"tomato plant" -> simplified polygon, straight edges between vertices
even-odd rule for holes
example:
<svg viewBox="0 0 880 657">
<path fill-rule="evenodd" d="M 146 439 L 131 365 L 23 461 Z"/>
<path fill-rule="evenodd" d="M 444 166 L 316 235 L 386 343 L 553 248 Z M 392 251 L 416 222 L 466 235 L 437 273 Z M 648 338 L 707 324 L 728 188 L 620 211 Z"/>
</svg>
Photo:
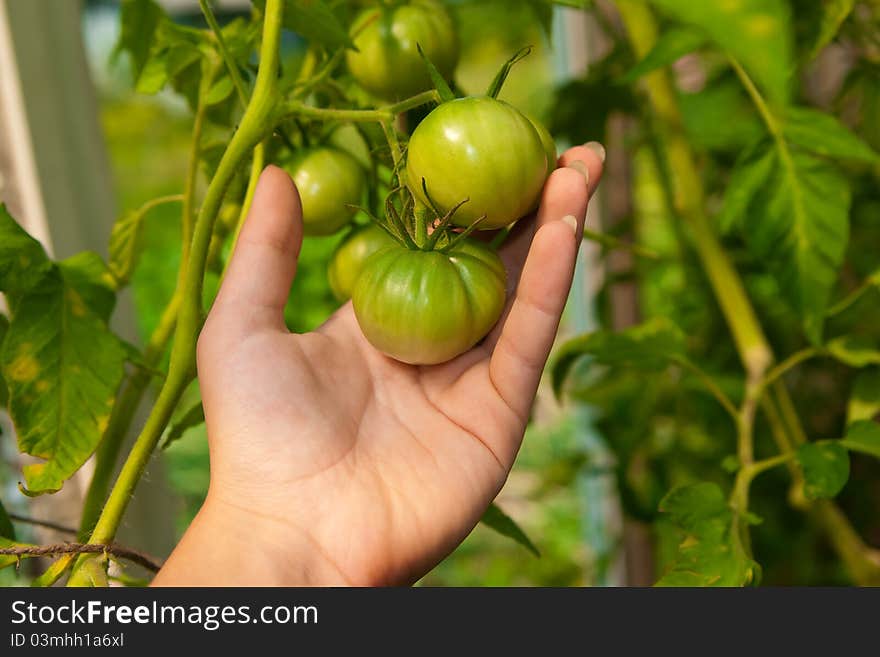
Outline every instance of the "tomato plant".
<svg viewBox="0 0 880 657">
<path fill-rule="evenodd" d="M 365 89 L 379 98 L 394 101 L 430 89 L 432 84 L 418 50 L 419 46 L 447 78 L 451 76 L 458 58 L 457 34 L 452 18 L 443 3 L 436 0 L 412 0 L 387 7 L 382 5 L 364 10 L 355 20 L 352 26 L 352 36 L 355 48 L 346 53 L 347 66 L 357 82 Z"/>
<path fill-rule="evenodd" d="M 411 190 L 423 203 L 435 205 L 440 212 L 446 212 L 464 201 L 452 219 L 457 225 L 466 226 L 481 218 L 480 229 L 496 229 L 509 225 L 535 209 L 548 169 L 548 154 L 534 125 L 519 111 L 506 103 L 487 97 L 470 97 L 444 103 L 428 115 L 414 131 L 409 143 L 406 176 Z"/>
<path fill-rule="evenodd" d="M 356 212 L 356 208 L 364 199 L 366 177 L 358 162 L 346 152 L 333 148 L 323 147 L 300 151 L 285 167 L 296 184 L 302 205 L 305 235 L 328 235 L 336 232 L 348 224 Z"/>
<path fill-rule="evenodd" d="M 398 246 L 384 247 L 366 262 L 354 289 L 353 302 L 357 319 L 367 339 L 379 350 L 403 362 L 414 364 L 435 364 L 445 362 L 467 351 L 486 335 L 499 318 L 505 302 L 505 286 L 506 276 L 503 264 L 492 249 L 480 242 L 465 239 L 445 250 L 425 251 Z"/>
<path fill-rule="evenodd" d="M 880 584 L 878 476 L 880 449 L 880 251 L 878 17 L 876 2 L 630 0 L 562 3 L 586 10 L 603 37 L 600 58 L 553 90 L 527 80 L 529 110 L 540 114 L 562 145 L 602 138 L 610 146 L 598 221 L 584 232 L 592 244 L 567 330 L 548 377 L 562 404 L 588 404 L 590 413 L 568 415 L 566 434 L 525 452 L 518 466 L 541 463 L 518 483 L 534 542 L 494 506 L 483 521 L 545 558 L 530 567 L 521 551 L 487 569 L 483 538 L 475 534 L 453 565 L 440 566 L 428 583 L 462 582 L 447 573 L 469 560 L 477 583 L 500 572 L 517 584 L 531 568 L 550 584 L 599 582 L 624 545 L 633 585 Z M 192 126 L 175 190 L 127 208 L 112 229 L 106 261 L 93 252 L 56 260 L 0 208 L 0 405 L 11 417 L 18 451 L 28 457 L 17 479 L 25 496 L 52 496 L 78 474 L 88 482 L 75 543 L 65 543 L 48 568 L 22 567 L 33 584 L 105 584 L 128 579 L 83 544 L 125 562 L 115 543 L 133 493 L 153 455 L 205 420 L 193 378 L 196 337 L 266 163 L 285 162 L 299 185 L 308 233 L 316 237 L 345 229 L 357 204 L 378 220 L 349 234 L 309 240 L 294 293 L 314 325 L 335 309 L 326 281 L 340 301 L 352 294 L 357 319 L 371 343 L 396 359 L 418 363 L 443 362 L 477 343 L 495 324 L 504 302 L 505 272 L 492 248 L 436 220 L 439 215 L 468 230 L 505 227 L 532 211 L 557 155 L 551 134 L 499 92 L 509 70 L 526 50 L 514 55 L 481 96 L 485 71 L 462 70 L 500 46 L 483 35 L 517 23 L 553 33 L 551 0 L 253 0 L 248 12 L 220 25 L 208 0 L 200 0 L 204 25 L 177 23 L 156 0 L 122 0 L 119 44 L 137 93 L 177 95 Z M 157 260 L 174 267 L 174 285 L 140 347 L 127 343 L 111 328 L 115 302 L 138 275 L 150 277 Z M 34 556 L 18 516 L 3 509 L 30 499 L 5 493 L 0 510 L 0 568 Z M 150 229 L 174 224 L 179 261 L 151 251 Z M 562 541 L 555 533 L 564 503 L 571 530 Z M 495 20 L 469 23 L 463 17 L 492 7 Z M 534 40 L 501 39 L 504 54 Z M 582 308 L 590 290 L 598 290 L 593 314 Z M 531 70 L 557 62 L 545 49 Z"/>
</svg>

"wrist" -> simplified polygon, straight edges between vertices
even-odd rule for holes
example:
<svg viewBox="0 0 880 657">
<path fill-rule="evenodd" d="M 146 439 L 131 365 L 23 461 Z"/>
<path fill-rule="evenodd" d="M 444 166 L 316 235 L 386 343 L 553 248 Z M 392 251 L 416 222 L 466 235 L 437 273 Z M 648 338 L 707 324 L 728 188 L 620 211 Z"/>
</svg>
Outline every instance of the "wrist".
<svg viewBox="0 0 880 657">
<path fill-rule="evenodd" d="M 351 583 L 341 570 L 325 557 L 321 548 L 309 535 L 282 519 L 259 514 L 217 498 L 209 492 L 208 497 L 191 525 L 152 583 L 157 586 L 347 586 Z"/>
</svg>

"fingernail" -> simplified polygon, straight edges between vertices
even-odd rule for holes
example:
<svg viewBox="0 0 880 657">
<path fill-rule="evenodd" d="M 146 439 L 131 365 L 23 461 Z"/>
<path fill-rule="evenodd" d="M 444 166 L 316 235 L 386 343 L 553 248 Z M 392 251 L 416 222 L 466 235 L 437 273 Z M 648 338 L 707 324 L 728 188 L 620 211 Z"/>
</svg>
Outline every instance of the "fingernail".
<svg viewBox="0 0 880 657">
<path fill-rule="evenodd" d="M 575 234 L 577 233 L 578 223 L 576 218 L 572 215 L 566 215 L 560 220 L 572 228 L 572 230 Z"/>
<path fill-rule="evenodd" d="M 568 165 L 568 167 L 576 170 L 582 174 L 585 178 L 585 182 L 589 185 L 590 179 L 590 175 L 585 163 L 580 160 L 575 160 Z"/>
<path fill-rule="evenodd" d="M 600 160 L 604 163 L 606 158 L 606 150 L 604 146 L 600 143 L 596 141 L 591 141 L 587 143 L 586 142 L 585 147 L 591 150 L 598 156 Z"/>
</svg>

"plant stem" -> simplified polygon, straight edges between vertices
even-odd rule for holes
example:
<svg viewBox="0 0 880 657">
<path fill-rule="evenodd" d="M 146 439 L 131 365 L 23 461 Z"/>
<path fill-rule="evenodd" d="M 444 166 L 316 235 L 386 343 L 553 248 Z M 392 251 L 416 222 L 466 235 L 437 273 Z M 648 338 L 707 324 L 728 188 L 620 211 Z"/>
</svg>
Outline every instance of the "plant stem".
<svg viewBox="0 0 880 657">
<path fill-rule="evenodd" d="M 295 99 L 289 100 L 283 105 L 282 116 L 293 115 L 312 119 L 357 122 L 383 122 L 394 119 L 398 114 L 429 103 L 439 103 L 440 99 L 436 90 L 429 90 L 394 104 L 374 110 L 323 108 L 311 106 Z"/>
<path fill-rule="evenodd" d="M 260 65 L 253 94 L 239 126 L 232 138 L 208 187 L 195 224 L 189 258 L 186 264 L 181 305 L 175 332 L 168 375 L 155 404 L 116 481 L 89 540 L 90 544 L 107 544 L 112 542 L 133 492 L 184 390 L 193 377 L 197 336 L 202 322 L 202 294 L 206 262 L 214 224 L 228 186 L 238 166 L 248 153 L 272 128 L 276 114 L 275 110 L 278 98 L 276 73 L 278 64 L 283 0 L 267 0 L 264 18 L 263 38 L 260 53 Z M 83 578 L 76 569 L 82 566 L 85 557 L 79 557 L 69 585 L 83 584 Z"/>
<path fill-rule="evenodd" d="M 85 540 L 96 523 L 107 494 L 121 448 L 151 377 L 150 371 L 138 370 L 126 383 L 115 403 L 103 437 L 96 451 L 94 472 L 86 494 L 80 524 L 80 539 Z M 144 350 L 143 360 L 148 367 L 154 369 L 158 364 L 164 353 L 175 327 L 180 301 L 180 289 L 183 282 L 185 265 L 188 259 L 193 229 L 193 219 L 201 139 L 203 132 L 206 109 L 203 99 L 211 85 L 215 74 L 214 69 L 204 76 L 200 84 L 200 95 L 195 114 L 183 195 L 176 197 L 161 197 L 144 205 L 157 204 L 173 198 L 180 198 L 183 203 L 181 218 L 181 263 L 175 290 Z"/>
<path fill-rule="evenodd" d="M 236 64 L 229 51 L 220 27 L 212 10 L 207 0 L 199 0 L 200 7 L 216 39 L 219 51 L 235 88 L 240 101 L 243 108 L 247 106 L 248 98 L 239 67 Z"/>
<path fill-rule="evenodd" d="M 131 377 L 124 387 L 113 408 L 107 429 L 96 452 L 96 467 L 85 497 L 79 531 L 80 540 L 84 540 L 91 532 L 98 518 L 107 495 L 119 452 L 152 376 L 149 370 L 139 368 Z M 175 327 L 180 301 L 180 296 L 176 291 L 161 317 L 144 350 L 143 357 L 144 363 L 149 367 L 157 366 L 166 349 Z"/>
<path fill-rule="evenodd" d="M 748 492 L 752 481 L 760 474 L 768 470 L 783 464 L 790 462 L 794 459 L 794 453 L 789 452 L 755 462 L 743 467 L 738 471 L 731 496 L 731 504 L 736 511 L 740 513 L 746 513 L 748 509 Z"/>
<path fill-rule="evenodd" d="M 131 548 L 117 545 L 102 545 L 75 543 L 58 544 L 41 546 L 21 546 L 9 548 L 0 548 L 0 555 L 12 555 L 20 557 L 35 557 L 65 554 L 107 554 L 131 561 L 153 572 L 158 572 L 162 565 L 151 557 Z"/>
<path fill-rule="evenodd" d="M 775 382 L 787 372 L 799 364 L 820 354 L 820 350 L 810 347 L 794 353 L 782 362 L 778 364 L 768 371 L 762 383 L 762 389 L 766 389 L 766 387 Z"/>
</svg>

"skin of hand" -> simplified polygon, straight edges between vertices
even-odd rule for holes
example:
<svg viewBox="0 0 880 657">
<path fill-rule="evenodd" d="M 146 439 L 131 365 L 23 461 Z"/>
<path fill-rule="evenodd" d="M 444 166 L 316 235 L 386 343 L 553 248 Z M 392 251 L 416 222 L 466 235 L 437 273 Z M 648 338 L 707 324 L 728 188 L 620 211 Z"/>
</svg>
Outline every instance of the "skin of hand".
<svg viewBox="0 0 880 657">
<path fill-rule="evenodd" d="M 404 365 L 377 352 L 363 337 L 349 301 L 314 333 L 292 335 L 284 325 L 283 310 L 294 277 L 302 238 L 301 210 L 297 191 L 285 171 L 271 166 L 264 171 L 220 291 L 198 340 L 198 370 L 209 439 L 211 478 L 206 502 L 154 581 L 159 586 L 242 585 L 400 585 L 415 582 L 464 540 L 504 484 L 521 444 L 530 411 L 572 281 L 589 198 L 601 178 L 605 149 L 592 143 L 565 151 L 547 182 L 536 216 L 519 221 L 500 252 L 508 273 L 508 306 L 497 326 L 482 343 L 448 363 L 429 367 Z"/>
</svg>

